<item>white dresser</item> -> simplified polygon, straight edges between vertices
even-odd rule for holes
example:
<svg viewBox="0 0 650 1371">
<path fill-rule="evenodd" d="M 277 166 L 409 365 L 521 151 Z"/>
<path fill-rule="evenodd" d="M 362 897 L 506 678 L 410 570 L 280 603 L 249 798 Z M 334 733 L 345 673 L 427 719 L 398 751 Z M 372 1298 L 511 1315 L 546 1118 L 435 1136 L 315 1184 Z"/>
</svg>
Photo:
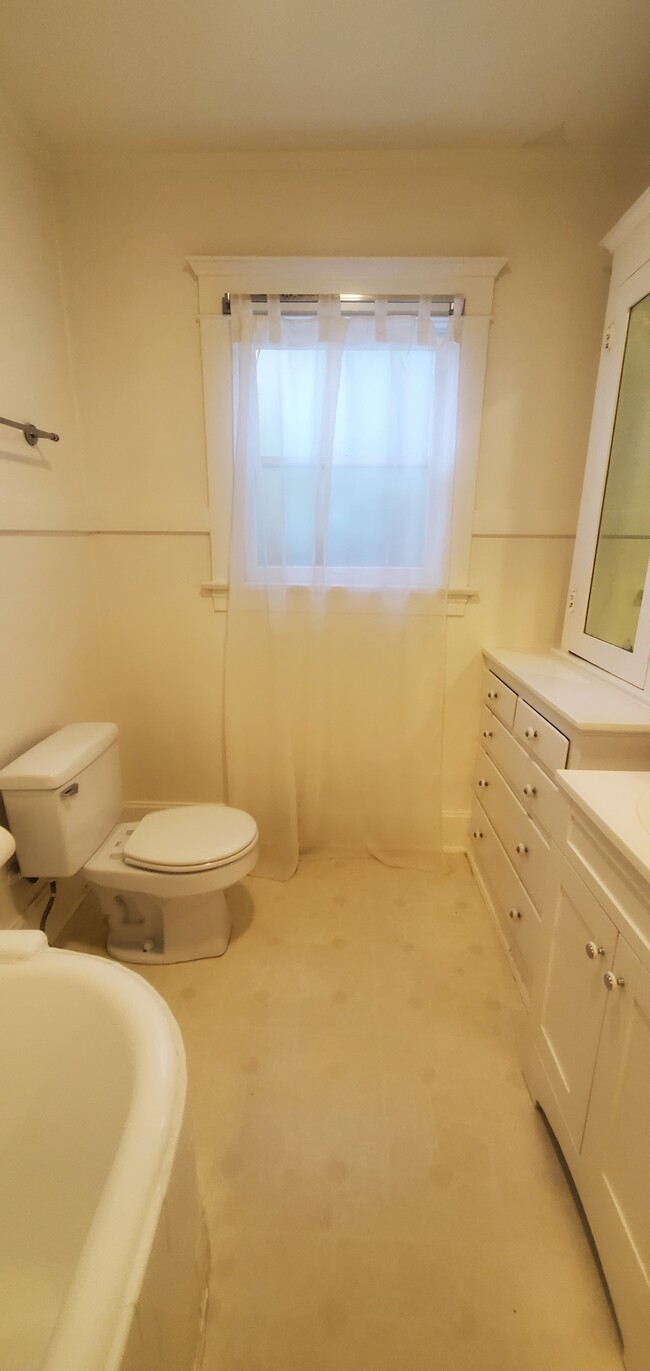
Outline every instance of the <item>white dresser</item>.
<svg viewBox="0 0 650 1371">
<path fill-rule="evenodd" d="M 530 1039 L 524 1072 L 533 1100 L 541 1106 L 559 1142 L 579 1192 L 590 1223 L 621 1328 L 627 1371 L 646 1371 L 650 1363 L 650 773 L 565 772 L 559 779 L 566 806 L 564 824 L 552 845 L 547 909 L 540 925 L 537 972 L 529 1012 Z"/>
<path fill-rule="evenodd" d="M 485 675 L 469 844 L 470 861 L 512 961 L 515 974 L 526 1003 L 530 1001 L 539 962 L 542 921 L 547 917 L 551 874 L 551 840 L 562 833 L 567 803 L 554 778 L 558 768 L 650 770 L 650 709 L 648 705 L 557 652 L 542 655 L 485 651 Z"/>
</svg>

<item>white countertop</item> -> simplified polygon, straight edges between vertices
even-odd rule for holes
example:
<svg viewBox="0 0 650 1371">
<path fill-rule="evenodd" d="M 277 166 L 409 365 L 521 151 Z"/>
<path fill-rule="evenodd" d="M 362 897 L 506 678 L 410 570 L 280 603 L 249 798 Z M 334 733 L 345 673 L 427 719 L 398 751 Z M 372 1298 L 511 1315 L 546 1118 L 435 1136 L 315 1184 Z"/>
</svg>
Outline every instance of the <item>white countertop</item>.
<svg viewBox="0 0 650 1371">
<path fill-rule="evenodd" d="M 555 775 L 559 785 L 645 880 L 650 884 L 650 772 L 560 770 Z"/>
<path fill-rule="evenodd" d="M 488 665 L 508 684 L 511 679 L 520 693 L 534 704 L 536 698 L 579 731 L 650 732 L 650 704 L 628 693 L 614 682 L 599 679 L 578 665 L 567 655 L 556 653 L 535 654 L 496 649 L 484 649 L 484 655 Z"/>
</svg>

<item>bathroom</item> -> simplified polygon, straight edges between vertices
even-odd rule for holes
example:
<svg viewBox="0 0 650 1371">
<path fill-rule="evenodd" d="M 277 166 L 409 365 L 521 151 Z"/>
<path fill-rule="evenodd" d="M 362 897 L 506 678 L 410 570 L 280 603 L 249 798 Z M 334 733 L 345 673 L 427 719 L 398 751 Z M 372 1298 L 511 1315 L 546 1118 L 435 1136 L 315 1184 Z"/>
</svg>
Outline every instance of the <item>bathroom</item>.
<svg viewBox="0 0 650 1371">
<path fill-rule="evenodd" d="M 621 1366 L 620 1342 L 566 1178 L 521 1077 L 522 1000 L 466 860 L 483 685 L 483 647 L 538 653 L 560 646 L 612 262 L 600 241 L 650 184 L 642 33 L 611 36 L 583 71 L 582 106 L 568 76 L 554 97 L 535 86 L 534 38 L 509 31 L 481 99 L 482 127 L 452 121 L 407 127 L 397 105 L 389 122 L 292 126 L 285 105 L 262 133 L 237 100 L 238 74 L 215 39 L 214 69 L 242 123 L 192 128 L 170 31 L 166 59 L 177 116 L 146 39 L 155 18 L 143 5 L 118 33 L 82 24 L 72 7 L 44 16 L 9 5 L 5 28 L 0 130 L 1 234 L 0 414 L 58 432 L 60 441 L 28 447 L 19 431 L 3 430 L 0 470 L 3 669 L 0 691 L 0 767 L 67 723 L 107 719 L 118 724 L 127 820 L 163 806 L 226 800 L 223 691 L 227 606 L 210 584 L 228 580 L 227 528 L 207 460 L 197 278 L 186 262 L 191 256 L 505 259 L 494 285 L 466 586 L 474 593 L 447 616 L 441 829 L 452 873 L 439 879 L 332 846 L 306 853 L 291 881 L 247 880 L 232 890 L 233 937 L 224 957 L 146 972 L 172 1009 L 184 1036 L 200 1189 L 213 1248 L 204 1365 L 207 1371 L 303 1366 L 456 1371 Z M 47 930 L 51 942 L 89 952 L 103 950 L 103 925 L 79 877 L 61 885 Z M 46 896 L 9 873 L 0 886 L 0 927 L 37 926 Z M 537 104 L 518 86 L 501 109 L 506 66 L 537 93 Z M 385 1156 L 386 1100 L 401 1099 L 387 1139 L 395 1155 Z M 261 48 L 253 17 L 243 50 Z M 391 1213 L 382 1212 L 382 1195 L 398 1186 Z M 140 79 L 140 100 L 118 98 Z M 110 41 L 113 61 L 102 63 L 101 43 Z"/>
</svg>

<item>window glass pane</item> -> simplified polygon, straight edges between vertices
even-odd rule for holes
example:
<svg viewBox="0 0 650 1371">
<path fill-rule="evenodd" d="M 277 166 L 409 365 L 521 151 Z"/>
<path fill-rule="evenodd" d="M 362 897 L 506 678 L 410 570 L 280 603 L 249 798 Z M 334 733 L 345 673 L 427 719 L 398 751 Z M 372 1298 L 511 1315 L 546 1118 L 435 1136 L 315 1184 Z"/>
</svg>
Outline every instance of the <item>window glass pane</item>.
<svg viewBox="0 0 650 1371">
<path fill-rule="evenodd" d="M 316 457 L 315 446 L 317 401 L 325 361 L 325 352 L 316 348 L 277 348 L 261 348 L 257 355 L 257 374 L 260 438 L 260 454 L 263 459 L 277 460 L 282 455 L 284 461 L 303 463 Z"/>
<path fill-rule="evenodd" d="M 393 466 L 371 467 L 367 465 L 343 469 L 335 468 L 332 481 L 329 527 L 325 561 L 330 566 L 418 567 L 423 564 L 425 524 L 427 471 L 424 467 L 400 468 Z"/>
<path fill-rule="evenodd" d="M 371 350 L 349 350 L 343 356 L 335 438 L 335 461 L 373 464 L 426 463 L 428 459 L 431 391 L 435 361 L 431 353 L 424 349 L 377 349 Z"/>
<path fill-rule="evenodd" d="M 292 464 L 284 468 L 277 464 L 262 467 L 257 487 L 257 507 L 256 514 L 258 561 L 260 566 L 311 566 L 315 559 L 315 526 L 318 473 L 315 466 Z"/>
<path fill-rule="evenodd" d="M 321 558 L 328 567 L 371 567 L 418 568 L 424 564 L 435 365 L 435 353 L 426 347 L 356 344 L 343 350 L 338 392 L 331 471 L 319 468 L 320 412 L 326 355 L 324 347 L 264 346 L 257 351 L 257 388 L 260 452 L 256 499 L 257 551 L 259 565 L 309 567 L 318 559 L 315 545 L 319 500 L 327 505 L 327 530 Z"/>
</svg>

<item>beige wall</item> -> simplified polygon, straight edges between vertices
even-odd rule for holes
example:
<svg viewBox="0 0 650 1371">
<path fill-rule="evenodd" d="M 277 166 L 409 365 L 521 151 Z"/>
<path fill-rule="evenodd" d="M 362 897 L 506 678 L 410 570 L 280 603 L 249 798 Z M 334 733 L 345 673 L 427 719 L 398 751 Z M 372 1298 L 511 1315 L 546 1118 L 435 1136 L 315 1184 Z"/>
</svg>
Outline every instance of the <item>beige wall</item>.
<svg viewBox="0 0 650 1371">
<path fill-rule="evenodd" d="M 79 515 L 85 503 L 84 476 L 72 383 L 66 319 L 59 266 L 53 202 L 49 179 L 7 109 L 0 111 L 0 414 L 58 431 L 62 441 L 29 448 L 21 433 L 0 426 L 0 640 L 3 649 L 0 679 L 0 766 L 66 721 L 92 717 L 96 706 L 96 621 L 91 546 Z M 16 912 L 34 892 L 20 885 L 9 891 L 3 874 L 0 878 L 0 926 L 12 922 Z"/>
<path fill-rule="evenodd" d="M 3 667 L 0 677 L 0 766 L 60 723 L 88 715 L 95 684 L 95 619 L 91 549 L 80 515 L 85 503 L 84 475 L 74 395 L 50 181 L 6 111 L 1 112 L 0 131 L 0 413 L 11 418 L 30 420 L 61 433 L 58 444 L 43 441 L 30 449 L 20 432 L 0 427 L 0 625 Z"/>
<path fill-rule="evenodd" d="M 606 292 L 608 259 L 598 240 L 650 181 L 649 160 L 538 150 L 499 153 L 327 154 L 109 159 L 83 159 L 59 178 L 58 213 L 81 413 L 98 526 L 112 532 L 94 540 L 102 610 L 103 713 L 117 719 L 123 732 L 127 795 L 134 800 L 201 799 L 221 795 L 221 672 L 225 621 L 198 592 L 210 566 L 196 284 L 183 263 L 190 253 L 357 255 L 505 254 L 509 266 L 497 284 L 490 347 L 470 580 L 481 596 L 463 618 L 449 621 L 449 701 L 446 724 L 446 810 L 467 811 L 478 709 L 479 644 L 529 647 L 558 642 L 583 468 Z"/>
</svg>

